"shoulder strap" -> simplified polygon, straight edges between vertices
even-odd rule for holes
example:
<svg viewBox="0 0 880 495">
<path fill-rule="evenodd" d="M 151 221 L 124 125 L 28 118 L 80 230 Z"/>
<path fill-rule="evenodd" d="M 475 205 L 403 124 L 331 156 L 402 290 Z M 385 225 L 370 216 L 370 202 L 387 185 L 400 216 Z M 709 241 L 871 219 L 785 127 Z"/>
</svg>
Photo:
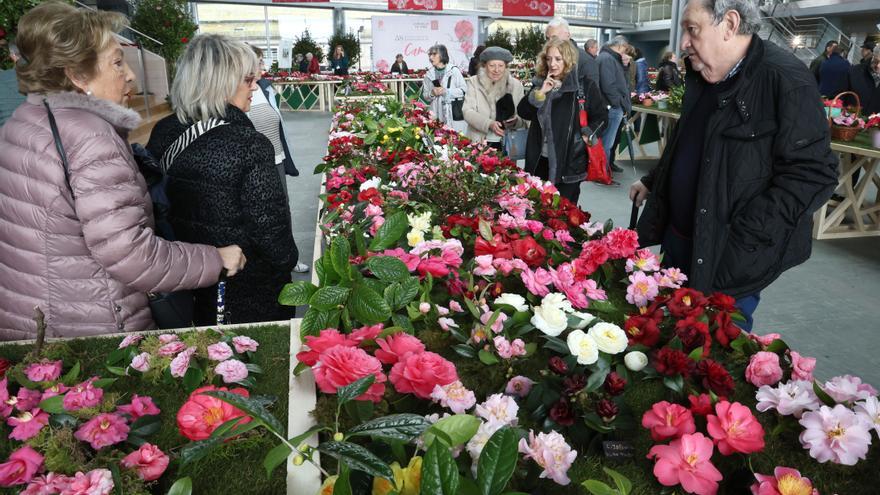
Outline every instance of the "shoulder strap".
<svg viewBox="0 0 880 495">
<path fill-rule="evenodd" d="M 56 149 L 59 154 L 63 167 L 65 178 L 65 182 L 73 197 L 75 197 L 72 187 L 70 184 L 69 169 L 69 165 L 66 153 L 63 146 L 54 116 L 49 106 L 48 102 L 44 97 L 43 102 L 46 109 L 48 118 Z"/>
<path fill-rule="evenodd" d="M 577 97 L 579 108 L 579 121 L 582 128 L 588 126 L 588 117 L 587 112 L 585 106 L 586 98 L 584 93 L 584 89 L 582 85 L 582 79 L 578 78 L 578 84 Z"/>
<path fill-rule="evenodd" d="M 187 147 L 199 137 L 213 128 L 228 124 L 229 123 L 221 119 L 212 119 L 205 121 L 201 121 L 197 122 L 190 127 L 169 146 L 164 153 L 160 162 L 162 172 L 165 174 L 178 155 L 184 151 Z"/>
</svg>

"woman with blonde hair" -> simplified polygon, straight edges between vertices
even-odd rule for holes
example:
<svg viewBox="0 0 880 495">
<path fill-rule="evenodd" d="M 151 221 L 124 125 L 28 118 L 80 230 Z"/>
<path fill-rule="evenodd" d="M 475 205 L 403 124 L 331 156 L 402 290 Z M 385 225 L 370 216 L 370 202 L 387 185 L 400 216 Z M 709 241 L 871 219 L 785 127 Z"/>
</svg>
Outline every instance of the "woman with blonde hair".
<svg viewBox="0 0 880 495">
<path fill-rule="evenodd" d="M 607 118 L 606 104 L 596 84 L 587 77 L 577 78 L 577 53 L 569 41 L 552 38 L 544 44 L 537 61 L 537 73 L 529 93 L 518 104 L 518 116 L 531 122 L 527 141 L 525 171 L 555 184 L 560 194 L 577 204 L 580 192 L 580 183 L 585 180 L 587 173 L 587 159 L 586 144 L 592 141 L 604 125 Z M 581 99 L 588 116 L 587 125 L 580 125 Z"/>
<path fill-rule="evenodd" d="M 293 316 L 293 309 L 278 305 L 277 296 L 285 284 L 291 281 L 291 271 L 298 261 L 298 254 L 292 235 L 290 213 L 279 174 L 276 168 L 275 150 L 269 139 L 257 131 L 247 115 L 257 85 L 259 62 L 254 52 L 245 44 L 222 35 L 202 34 L 190 41 L 179 61 L 171 92 L 171 101 L 175 114 L 160 121 L 153 130 L 147 148 L 155 157 L 160 157 L 168 177 L 167 192 L 171 205 L 169 220 L 180 240 L 218 245 L 235 243 L 241 246 L 249 261 L 245 270 L 226 284 L 226 321 L 235 323 L 286 319 Z M 197 324 L 210 324 L 216 313 L 215 291 L 211 288 L 195 291 L 195 320 Z"/>
<path fill-rule="evenodd" d="M 152 203 L 126 140 L 127 133 L 141 122 L 138 114 L 124 107 L 133 91 L 134 77 L 113 34 L 125 24 L 122 15 L 101 11 L 82 10 L 57 2 L 46 2 L 32 9 L 20 19 L 16 41 L 21 55 L 15 66 L 20 91 L 28 96 L 0 131 L 0 216 L 3 226 L 0 239 L 0 340 L 30 339 L 36 335 L 35 306 L 44 314 L 48 337 L 74 337 L 155 328 L 148 302 L 148 292 L 168 292 L 207 286 L 216 283 L 224 266 L 232 275 L 243 266 L 245 260 L 235 242 L 222 243 L 226 248 L 166 241 L 154 235 Z"/>
<path fill-rule="evenodd" d="M 463 106 L 463 114 L 468 125 L 466 136 L 475 141 L 486 140 L 490 145 L 500 150 L 505 133 L 524 126 L 525 122 L 516 115 L 516 108 L 524 93 L 522 83 L 513 77 L 507 68 L 507 64 L 512 61 L 512 54 L 504 48 L 492 46 L 485 49 L 480 56 L 480 67 L 476 76 L 469 78 Z"/>
</svg>

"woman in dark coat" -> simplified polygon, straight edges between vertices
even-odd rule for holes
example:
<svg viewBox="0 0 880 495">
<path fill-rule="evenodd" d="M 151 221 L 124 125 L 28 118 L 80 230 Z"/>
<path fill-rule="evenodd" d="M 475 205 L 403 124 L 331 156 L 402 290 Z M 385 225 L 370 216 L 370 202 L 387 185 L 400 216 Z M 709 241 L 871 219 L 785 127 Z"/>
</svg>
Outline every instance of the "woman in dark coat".
<svg viewBox="0 0 880 495">
<path fill-rule="evenodd" d="M 258 59 L 247 45 L 224 36 L 207 34 L 192 39 L 178 63 L 171 98 L 176 113 L 160 121 L 153 130 L 147 147 L 154 156 L 161 157 L 168 176 L 167 192 L 171 205 L 169 219 L 178 240 L 216 245 L 239 244 L 248 260 L 246 268 L 226 283 L 226 321 L 236 323 L 286 319 L 294 316 L 294 308 L 277 304 L 277 296 L 285 284 L 291 282 L 291 271 L 298 261 L 298 253 L 292 237 L 290 214 L 280 177 L 276 170 L 274 149 L 268 138 L 256 131 L 246 113 L 249 109 L 253 91 L 257 89 Z M 216 321 L 216 286 L 195 291 L 195 322 L 206 326 Z M 200 134 L 186 146 L 181 135 Z"/>
<path fill-rule="evenodd" d="M 674 88 L 682 85 L 683 81 L 677 65 L 677 60 L 674 52 L 668 51 L 664 55 L 658 69 L 658 76 L 656 82 L 656 90 L 668 92 Z"/>
<path fill-rule="evenodd" d="M 517 112 L 521 118 L 532 121 L 527 140 L 525 171 L 555 184 L 561 195 L 577 204 L 580 192 L 580 183 L 586 179 L 587 171 L 586 141 L 592 136 L 599 136 L 607 118 L 607 110 L 605 102 L 596 84 L 587 77 L 578 80 L 576 66 L 578 56 L 571 43 L 553 38 L 544 45 L 537 62 L 537 74 L 527 95 L 518 103 Z M 578 95 L 580 91 L 586 98 L 584 106 L 588 115 L 587 126 L 580 126 Z"/>
</svg>

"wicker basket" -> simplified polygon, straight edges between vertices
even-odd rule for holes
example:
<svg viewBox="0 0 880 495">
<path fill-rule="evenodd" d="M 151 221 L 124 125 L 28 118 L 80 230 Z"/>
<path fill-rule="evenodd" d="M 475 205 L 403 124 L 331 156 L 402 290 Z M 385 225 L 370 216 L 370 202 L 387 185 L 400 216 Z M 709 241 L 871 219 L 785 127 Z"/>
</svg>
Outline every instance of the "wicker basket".
<svg viewBox="0 0 880 495">
<path fill-rule="evenodd" d="M 838 140 L 848 142 L 854 140 L 855 138 L 862 129 L 855 127 L 848 127 L 835 125 L 831 116 L 829 115 L 828 120 L 831 131 L 831 136 L 833 140 Z M 861 112 L 860 98 L 855 92 L 848 91 L 838 94 L 832 101 L 838 101 L 843 96 L 848 94 L 854 96 L 856 100 L 856 108 L 855 115 L 858 116 Z"/>
</svg>

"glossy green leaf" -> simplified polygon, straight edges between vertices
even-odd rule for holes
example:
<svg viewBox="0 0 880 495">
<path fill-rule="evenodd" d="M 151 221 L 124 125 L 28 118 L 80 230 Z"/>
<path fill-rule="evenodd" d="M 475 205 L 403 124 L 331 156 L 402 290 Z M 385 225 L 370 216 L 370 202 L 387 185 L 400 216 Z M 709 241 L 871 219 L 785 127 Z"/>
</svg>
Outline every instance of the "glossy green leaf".
<svg viewBox="0 0 880 495">
<path fill-rule="evenodd" d="M 431 424 L 422 416 L 414 414 L 405 413 L 386 416 L 374 419 L 358 425 L 346 432 L 352 436 L 367 436 L 386 439 L 409 441 L 421 435 Z"/>
<path fill-rule="evenodd" d="M 110 386 L 116 382 L 118 378 L 105 378 L 94 381 L 92 384 L 94 388 L 106 388 Z"/>
<path fill-rule="evenodd" d="M 484 349 L 480 349 L 478 353 L 479 360 L 486 365 L 494 365 L 499 363 L 499 358 L 491 352 Z"/>
<path fill-rule="evenodd" d="M 289 306 L 298 306 L 307 304 L 312 295 L 319 289 L 311 283 L 306 281 L 296 281 L 285 285 L 278 297 L 279 304 Z"/>
<path fill-rule="evenodd" d="M 448 447 L 439 442 L 434 442 L 427 450 L 422 462 L 421 495 L 457 495 L 460 477 L 457 465 L 450 452 Z"/>
<path fill-rule="evenodd" d="M 61 379 L 62 383 L 66 385 L 70 386 L 76 383 L 79 377 L 81 369 L 81 365 L 78 360 L 74 365 Z"/>
<path fill-rule="evenodd" d="M 362 324 L 366 325 L 370 325 L 387 321 L 391 316 L 391 309 L 385 299 L 375 291 L 364 285 L 355 288 L 351 296 L 348 307 L 351 312 L 352 316 Z"/>
<path fill-rule="evenodd" d="M 338 286 L 327 286 L 319 289 L 312 295 L 308 302 L 309 306 L 323 311 L 327 311 L 335 309 L 344 304 L 348 299 L 351 289 Z"/>
<path fill-rule="evenodd" d="M 502 427 L 491 436 L 481 452 L 478 463 L 477 483 L 482 495 L 499 495 L 506 487 L 513 473 L 518 457 L 517 443 L 518 439 L 514 430 L 508 427 Z"/>
<path fill-rule="evenodd" d="M 333 495 L 352 495 L 352 488 L 350 478 L 350 471 L 344 463 L 340 463 L 338 476 L 334 483 Z"/>
<path fill-rule="evenodd" d="M 308 430 L 296 436 L 289 439 L 288 442 L 295 447 L 298 447 L 305 441 L 314 434 L 320 431 L 325 430 L 329 430 L 329 428 L 321 426 L 314 426 Z"/>
<path fill-rule="evenodd" d="M 383 224 L 377 231 L 376 235 L 370 243 L 369 248 L 372 251 L 382 251 L 396 245 L 399 240 L 408 228 L 408 222 L 406 213 L 399 211 L 389 216 L 388 216 Z"/>
<path fill-rule="evenodd" d="M 818 398 L 826 405 L 830 407 L 834 407 L 837 403 L 828 393 L 824 391 L 818 382 L 814 380 L 813 385 L 813 389 Z"/>
<path fill-rule="evenodd" d="M 612 469 L 607 467 L 603 467 L 603 469 L 614 481 L 618 491 L 622 495 L 629 495 L 632 490 L 632 483 L 627 477 L 620 473 Z"/>
<path fill-rule="evenodd" d="M 350 267 L 349 259 L 351 252 L 351 247 L 346 237 L 338 234 L 331 243 L 329 254 L 333 269 L 341 278 L 346 280 L 350 279 L 349 271 Z"/>
<path fill-rule="evenodd" d="M 409 271 L 405 264 L 400 259 L 390 256 L 373 256 L 367 262 L 367 266 L 372 273 L 378 278 L 387 281 L 397 281 L 410 276 Z"/>
<path fill-rule="evenodd" d="M 160 430 L 162 423 L 160 416 L 156 415 L 152 415 L 148 416 L 143 416 L 139 418 L 131 424 L 129 434 L 141 437 L 146 437 L 155 434 Z"/>
<path fill-rule="evenodd" d="M 169 491 L 167 495 L 192 495 L 192 481 L 190 477 L 186 477 L 177 480 L 172 486 Z"/>
<path fill-rule="evenodd" d="M 398 310 L 403 308 L 417 296 L 419 291 L 419 285 L 418 280 L 414 277 L 410 277 L 401 281 L 390 284 L 384 291 L 385 300 L 393 310 Z"/>
<path fill-rule="evenodd" d="M 218 390 L 202 392 L 203 394 L 217 398 L 239 409 L 253 418 L 262 422 L 269 430 L 278 435 L 284 435 L 286 429 L 277 418 L 269 412 L 261 402 L 251 397 L 245 397 L 231 392 Z"/>
<path fill-rule="evenodd" d="M 481 423 L 477 417 L 467 414 L 458 414 L 441 419 L 434 424 L 426 431 L 424 443 L 427 447 L 432 443 L 435 437 L 432 433 L 436 431 L 441 431 L 449 437 L 452 443 L 449 447 L 456 447 L 465 443 L 470 440 L 477 431 Z"/>
<path fill-rule="evenodd" d="M 354 400 L 366 392 L 375 381 L 375 375 L 367 375 L 349 384 L 337 389 L 337 403 L 340 407 L 347 402 Z"/>
<path fill-rule="evenodd" d="M 350 442 L 341 442 L 332 441 L 322 443 L 318 446 L 318 450 L 324 454 L 331 455 L 348 465 L 352 469 L 362 471 L 373 476 L 377 476 L 383 478 L 393 481 L 393 473 L 390 467 L 383 461 L 364 447 Z"/>
<path fill-rule="evenodd" d="M 776 339 L 768 345 L 766 351 L 768 352 L 780 354 L 787 350 L 789 348 L 787 344 L 782 340 L 780 339 Z"/>
<path fill-rule="evenodd" d="M 688 358 L 689 358 L 694 361 L 698 362 L 703 359 L 702 358 L 703 352 L 703 347 L 701 346 L 694 349 L 688 354 Z"/>
<path fill-rule="evenodd" d="M 266 470 L 267 478 L 271 478 L 272 472 L 288 458 L 292 451 L 285 443 L 280 443 L 268 452 L 263 461 L 263 466 Z"/>
<path fill-rule="evenodd" d="M 193 391 L 201 385 L 204 379 L 204 372 L 200 368 L 191 366 L 192 367 L 188 368 L 183 378 L 183 385 L 185 390 L 189 393 Z"/>
<path fill-rule="evenodd" d="M 582 483 L 582 486 L 593 495 L 623 495 L 618 493 L 618 491 L 613 489 L 605 483 L 598 480 L 594 480 L 590 479 L 592 480 L 587 480 Z"/>
<path fill-rule="evenodd" d="M 64 395 L 57 395 L 46 399 L 40 402 L 38 407 L 42 410 L 50 414 L 59 414 L 64 413 L 63 401 Z"/>
<path fill-rule="evenodd" d="M 673 377 L 668 376 L 663 378 L 663 382 L 666 387 L 673 391 L 677 393 L 682 393 L 684 389 L 684 383 L 682 375 L 679 374 Z"/>
</svg>

